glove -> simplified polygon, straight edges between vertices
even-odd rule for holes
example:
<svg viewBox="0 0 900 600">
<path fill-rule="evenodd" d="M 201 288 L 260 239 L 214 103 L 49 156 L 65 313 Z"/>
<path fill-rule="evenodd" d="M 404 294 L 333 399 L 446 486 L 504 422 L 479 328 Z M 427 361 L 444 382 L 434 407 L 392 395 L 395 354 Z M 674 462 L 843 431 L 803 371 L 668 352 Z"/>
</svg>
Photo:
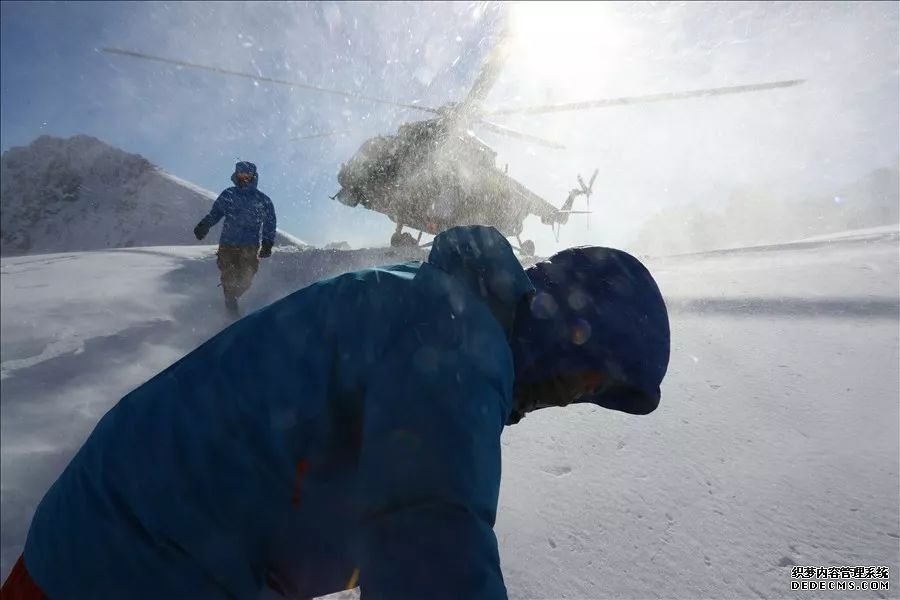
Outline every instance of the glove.
<svg viewBox="0 0 900 600">
<path fill-rule="evenodd" d="M 193 232 L 197 239 L 201 240 L 208 234 L 209 228 L 205 223 L 201 221 L 194 229 Z"/>
<path fill-rule="evenodd" d="M 259 252 L 259 258 L 266 258 L 272 256 L 272 246 L 273 246 L 272 242 L 266 241 L 262 241 L 261 248 Z"/>
</svg>

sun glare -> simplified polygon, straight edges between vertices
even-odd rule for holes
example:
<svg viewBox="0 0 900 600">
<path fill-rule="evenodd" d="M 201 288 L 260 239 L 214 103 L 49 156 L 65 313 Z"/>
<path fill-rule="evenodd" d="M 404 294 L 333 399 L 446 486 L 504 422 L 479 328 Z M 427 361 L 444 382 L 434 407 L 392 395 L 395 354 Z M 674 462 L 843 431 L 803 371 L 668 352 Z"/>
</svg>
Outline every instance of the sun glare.
<svg viewBox="0 0 900 600">
<path fill-rule="evenodd" d="M 626 44 L 628 35 L 626 28 L 614 24 L 615 16 L 607 3 L 579 2 L 524 2 L 515 4 L 511 12 L 510 29 L 515 56 L 537 74 L 564 77 L 576 75 L 575 68 L 582 68 L 587 64 L 609 61 L 609 53 L 622 48 Z"/>
</svg>

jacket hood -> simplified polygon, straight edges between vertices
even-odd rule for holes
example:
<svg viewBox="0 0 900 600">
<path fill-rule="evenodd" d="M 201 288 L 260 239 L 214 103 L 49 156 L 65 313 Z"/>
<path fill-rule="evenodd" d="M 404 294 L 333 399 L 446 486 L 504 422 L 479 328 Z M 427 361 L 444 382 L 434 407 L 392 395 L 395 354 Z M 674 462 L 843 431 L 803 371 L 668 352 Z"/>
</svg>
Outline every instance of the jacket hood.
<svg viewBox="0 0 900 600">
<path fill-rule="evenodd" d="M 236 163 L 234 171 L 231 177 L 232 183 L 240 189 L 256 189 L 258 184 L 259 177 L 256 165 L 254 163 L 246 161 L 241 161 Z M 237 183 L 237 173 L 249 173 L 253 175 L 253 178 L 247 186 L 243 188 Z"/>
<path fill-rule="evenodd" d="M 494 227 L 480 226 L 461 226 L 446 230 L 435 237 L 428 263 L 458 279 L 463 280 L 469 288 L 485 301 L 506 332 L 510 334 L 518 304 L 534 293 L 534 287 L 515 255 L 508 241 Z"/>
<path fill-rule="evenodd" d="M 512 342 L 518 381 L 529 383 L 537 382 L 561 373 L 582 370 L 597 371 L 610 377 L 610 386 L 597 393 L 583 397 L 580 401 L 634 414 L 647 414 L 656 408 L 660 399 L 660 385 L 666 373 L 670 350 L 670 331 L 665 301 L 653 277 L 639 260 L 623 251 L 601 247 L 577 247 L 562 251 L 528 269 L 527 274 L 536 289 L 536 294 L 529 306 L 519 308 Z"/>
</svg>

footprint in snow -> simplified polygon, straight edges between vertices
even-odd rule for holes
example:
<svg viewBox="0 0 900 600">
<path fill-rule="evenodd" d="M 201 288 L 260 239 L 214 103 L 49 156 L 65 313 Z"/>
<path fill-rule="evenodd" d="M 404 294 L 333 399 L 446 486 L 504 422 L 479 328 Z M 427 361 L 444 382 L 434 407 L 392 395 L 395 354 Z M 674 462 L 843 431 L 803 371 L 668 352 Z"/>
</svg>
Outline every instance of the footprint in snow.
<svg viewBox="0 0 900 600">
<path fill-rule="evenodd" d="M 553 467 L 548 467 L 542 470 L 548 473 L 556 476 L 560 476 L 568 474 L 572 471 L 571 467 L 567 466 L 551 466 Z"/>
<path fill-rule="evenodd" d="M 785 567 L 792 566 L 796 565 L 796 561 L 790 557 L 786 556 L 782 556 L 778 561 L 775 566 L 781 567 Z"/>
</svg>

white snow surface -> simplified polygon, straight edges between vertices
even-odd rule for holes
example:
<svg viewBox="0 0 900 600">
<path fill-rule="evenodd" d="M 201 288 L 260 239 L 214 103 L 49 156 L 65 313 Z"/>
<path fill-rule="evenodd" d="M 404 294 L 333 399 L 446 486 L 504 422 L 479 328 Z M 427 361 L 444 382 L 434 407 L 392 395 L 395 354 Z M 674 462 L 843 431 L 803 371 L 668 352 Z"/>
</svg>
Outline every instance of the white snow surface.
<svg viewBox="0 0 900 600">
<path fill-rule="evenodd" d="M 503 478 L 496 531 L 510 598 L 898 598 L 900 586 L 900 343 L 900 233 L 892 227 L 832 239 L 646 260 L 668 301 L 672 331 L 672 357 L 659 409 L 649 416 L 631 416 L 588 406 L 543 410 L 503 433 Z M 225 327 L 212 246 L 137 248 L 5 258 L 0 262 L 2 393 L 0 496 L 2 507 L 0 573 L 4 578 L 21 550 L 33 508 L 105 411 L 123 395 Z M 264 261 L 254 286 L 243 301 L 247 310 L 258 308 L 320 278 L 365 266 L 423 258 L 424 251 L 292 249 Z M 790 589 L 791 565 L 889 565 L 892 589 L 878 592 L 803 592 Z"/>
<path fill-rule="evenodd" d="M 192 232 L 195 225 L 211 208 L 217 194 L 163 171 L 139 155 L 130 154 L 87 135 L 79 135 L 66 139 L 42 136 L 27 146 L 9 149 L 0 159 L 0 240 L 3 256 L 55 253 L 113 248 L 170 245 L 206 245 L 209 241 L 198 242 Z M 300 240 L 279 230 L 276 240 L 277 245 L 307 246 Z M 209 232 L 207 240 L 217 240 L 221 229 L 221 221 Z"/>
</svg>

